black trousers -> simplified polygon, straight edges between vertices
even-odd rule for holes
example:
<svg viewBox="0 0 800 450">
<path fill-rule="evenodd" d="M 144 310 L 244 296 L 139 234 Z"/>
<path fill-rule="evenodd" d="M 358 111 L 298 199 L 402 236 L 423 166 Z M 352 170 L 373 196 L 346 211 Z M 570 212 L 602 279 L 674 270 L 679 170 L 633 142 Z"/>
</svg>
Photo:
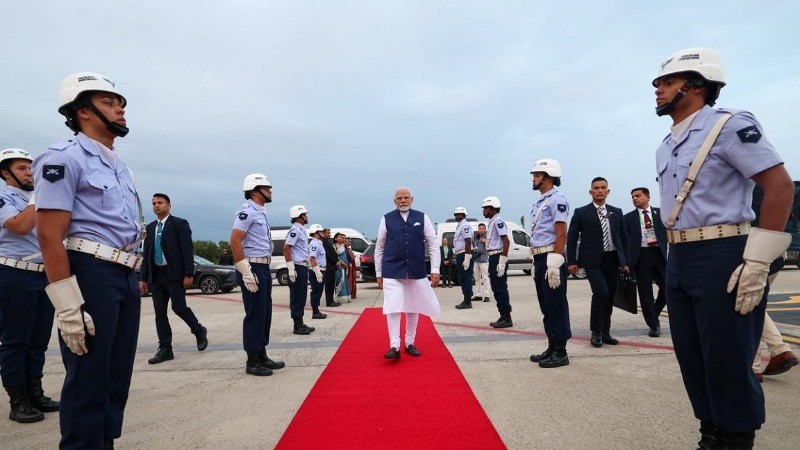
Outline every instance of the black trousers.
<svg viewBox="0 0 800 450">
<path fill-rule="evenodd" d="M 637 264 L 634 269 L 637 281 L 637 288 L 643 317 L 647 325 L 651 328 L 659 327 L 659 315 L 666 305 L 664 285 L 666 270 L 666 261 L 663 256 L 659 247 L 642 247 Z M 658 288 L 658 293 L 655 299 L 653 293 L 653 285 L 654 281 Z"/>
<path fill-rule="evenodd" d="M 330 305 L 334 303 L 335 279 L 335 270 L 323 271 L 323 277 L 326 305 Z"/>
<path fill-rule="evenodd" d="M 592 296 L 590 314 L 590 330 L 593 332 L 601 332 L 605 333 L 609 332 L 613 307 L 613 296 L 617 286 L 619 274 L 619 263 L 618 256 L 616 251 L 604 253 L 599 267 L 585 268 L 592 292 Z"/>
<path fill-rule="evenodd" d="M 183 285 L 183 279 L 175 280 L 170 278 L 166 266 L 153 265 L 153 280 L 151 289 L 155 315 L 156 330 L 159 342 L 159 348 L 171 348 L 172 338 L 172 332 L 168 317 L 168 305 L 171 299 L 173 312 L 188 325 L 192 333 L 197 333 L 202 327 L 186 301 L 186 291 Z"/>
</svg>

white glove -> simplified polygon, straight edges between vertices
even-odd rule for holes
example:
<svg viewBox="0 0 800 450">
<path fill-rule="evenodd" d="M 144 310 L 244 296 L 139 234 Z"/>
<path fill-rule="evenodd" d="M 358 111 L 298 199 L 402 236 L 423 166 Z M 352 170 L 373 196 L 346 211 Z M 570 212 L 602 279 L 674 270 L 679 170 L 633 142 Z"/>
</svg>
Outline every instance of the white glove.
<svg viewBox="0 0 800 450">
<path fill-rule="evenodd" d="M 85 341 L 87 331 L 90 336 L 95 336 L 95 327 L 89 314 L 81 311 L 84 300 L 74 275 L 68 278 L 52 283 L 44 288 L 56 311 L 57 326 L 64 341 L 71 351 L 79 356 L 88 353 L 88 348 Z"/>
<path fill-rule="evenodd" d="M 293 283 L 296 281 L 297 276 L 294 262 L 292 261 L 288 261 L 287 263 L 288 273 L 288 277 L 290 282 Z"/>
<path fill-rule="evenodd" d="M 770 264 L 787 249 L 792 239 L 791 234 L 757 228 L 752 228 L 745 247 L 743 255 L 744 262 L 735 269 L 728 282 L 727 292 L 732 293 L 736 288 L 735 310 L 744 315 L 750 312 L 761 302 L 768 277 Z"/>
<path fill-rule="evenodd" d="M 250 264 L 247 259 L 243 259 L 235 264 L 236 269 L 242 274 L 243 281 L 247 290 L 253 293 L 257 292 L 258 288 L 258 280 L 256 276 L 252 273 Z"/>
<path fill-rule="evenodd" d="M 315 266 L 312 268 L 312 272 L 313 270 L 317 282 L 320 283 L 323 281 L 323 276 L 321 272 L 321 270 L 319 266 Z"/>
<path fill-rule="evenodd" d="M 469 270 L 470 263 L 472 258 L 472 254 L 470 253 L 466 253 L 464 259 L 462 266 L 464 271 Z"/>
<path fill-rule="evenodd" d="M 501 277 L 505 276 L 508 258 L 507 256 L 500 255 L 499 260 L 497 267 L 497 277 Z"/>
<path fill-rule="evenodd" d="M 547 254 L 547 269 L 545 277 L 551 289 L 557 289 L 561 285 L 560 268 L 565 262 L 564 255 L 557 253 L 551 252 Z"/>
</svg>

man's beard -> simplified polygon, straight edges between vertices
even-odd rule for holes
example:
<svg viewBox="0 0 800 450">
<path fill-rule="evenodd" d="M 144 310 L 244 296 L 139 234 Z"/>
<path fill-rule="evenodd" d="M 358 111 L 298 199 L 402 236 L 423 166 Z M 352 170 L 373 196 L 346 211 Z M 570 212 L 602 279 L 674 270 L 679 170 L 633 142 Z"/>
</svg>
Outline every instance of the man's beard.
<svg viewBox="0 0 800 450">
<path fill-rule="evenodd" d="M 410 210 L 410 206 L 409 205 L 405 205 L 403 206 L 399 206 L 398 209 L 399 211 L 404 212 L 408 212 Z"/>
</svg>

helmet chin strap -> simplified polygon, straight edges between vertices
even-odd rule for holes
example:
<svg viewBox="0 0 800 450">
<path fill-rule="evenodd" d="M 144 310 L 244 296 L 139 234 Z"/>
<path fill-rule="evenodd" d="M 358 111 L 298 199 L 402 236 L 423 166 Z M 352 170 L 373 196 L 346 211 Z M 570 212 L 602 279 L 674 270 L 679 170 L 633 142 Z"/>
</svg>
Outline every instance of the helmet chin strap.
<svg viewBox="0 0 800 450">
<path fill-rule="evenodd" d="M 676 94 L 674 98 L 669 102 L 665 104 L 657 106 L 655 109 L 658 116 L 671 115 L 675 110 L 676 106 L 685 95 L 690 87 L 697 86 L 697 84 L 691 81 L 687 80 L 684 84 Z"/>
<path fill-rule="evenodd" d="M 262 188 L 260 185 L 256 190 L 256 192 L 264 198 L 264 202 L 267 203 L 271 203 L 272 201 L 273 200 L 269 197 L 263 194 L 261 190 Z"/>
<path fill-rule="evenodd" d="M 32 191 L 34 190 L 34 186 L 23 183 L 19 180 L 10 169 L 7 171 L 17 184 L 19 188 L 20 189 L 26 191 Z"/>
<path fill-rule="evenodd" d="M 89 108 L 97 117 L 101 119 L 111 133 L 119 137 L 125 137 L 129 132 L 129 128 L 110 121 L 102 114 L 90 100 L 87 100 L 85 106 Z"/>
</svg>

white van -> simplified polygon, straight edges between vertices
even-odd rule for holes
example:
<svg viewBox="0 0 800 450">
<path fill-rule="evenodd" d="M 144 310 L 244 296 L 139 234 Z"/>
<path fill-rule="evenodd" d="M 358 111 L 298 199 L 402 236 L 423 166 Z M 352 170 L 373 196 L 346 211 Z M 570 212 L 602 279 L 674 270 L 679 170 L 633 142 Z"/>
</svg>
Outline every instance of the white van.
<svg viewBox="0 0 800 450">
<path fill-rule="evenodd" d="M 509 238 L 510 242 L 507 268 L 510 270 L 522 270 L 527 274 L 531 274 L 532 258 L 530 251 L 530 236 L 521 226 L 513 222 L 505 221 L 509 231 Z M 447 238 L 452 245 L 454 233 L 458 224 L 454 219 L 449 219 L 444 222 L 438 224 L 437 229 L 438 241 L 440 246 L 443 237 Z M 473 218 L 467 218 L 468 222 L 477 236 L 477 226 L 482 223 L 485 225 L 489 222 L 485 219 L 478 220 Z"/>
<path fill-rule="evenodd" d="M 290 226 L 276 226 L 271 228 L 271 237 L 273 244 L 272 260 L 270 266 L 270 270 L 277 280 L 280 285 L 288 285 L 288 272 L 287 267 L 283 253 L 283 249 Z M 331 227 L 331 238 L 337 233 L 343 233 L 351 240 L 351 247 L 355 255 L 357 271 L 357 279 L 361 282 L 360 263 L 360 256 L 372 242 L 362 234 L 352 228 L 335 228 Z"/>
</svg>

